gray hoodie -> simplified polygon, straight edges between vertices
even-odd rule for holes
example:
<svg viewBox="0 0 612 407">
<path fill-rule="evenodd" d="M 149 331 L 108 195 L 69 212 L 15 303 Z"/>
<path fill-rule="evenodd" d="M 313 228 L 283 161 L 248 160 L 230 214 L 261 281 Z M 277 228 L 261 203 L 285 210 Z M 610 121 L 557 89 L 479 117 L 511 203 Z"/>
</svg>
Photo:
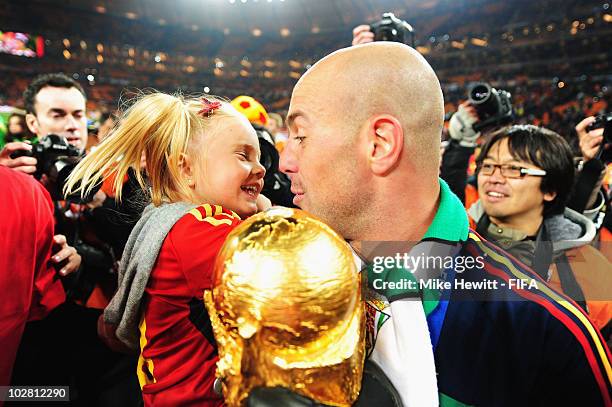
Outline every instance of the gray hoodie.
<svg viewBox="0 0 612 407">
<path fill-rule="evenodd" d="M 563 214 L 556 215 L 549 217 L 544 220 L 548 233 L 553 245 L 553 259 L 555 259 L 567 250 L 590 244 L 596 235 L 596 229 L 594 223 L 583 215 L 571 209 L 566 208 Z M 527 235 L 518 231 L 504 230 L 491 223 L 487 231 L 490 237 L 494 240 L 505 250 L 516 256 L 525 263 L 531 266 L 535 243 L 533 240 L 527 240 Z M 468 214 L 477 224 L 485 213 L 480 200 L 468 209 Z"/>
</svg>

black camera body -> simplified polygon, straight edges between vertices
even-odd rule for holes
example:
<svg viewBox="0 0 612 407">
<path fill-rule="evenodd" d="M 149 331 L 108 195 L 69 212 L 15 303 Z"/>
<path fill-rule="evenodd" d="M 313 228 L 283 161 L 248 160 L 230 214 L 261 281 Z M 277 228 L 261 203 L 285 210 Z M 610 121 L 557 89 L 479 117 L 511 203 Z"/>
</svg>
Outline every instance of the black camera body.
<svg viewBox="0 0 612 407">
<path fill-rule="evenodd" d="M 479 118 L 479 121 L 473 125 L 473 129 L 477 132 L 489 127 L 508 124 L 512 122 L 514 115 L 511 99 L 511 94 L 504 90 L 499 90 L 492 87 L 488 84 L 483 82 L 474 85 L 470 90 L 468 96 L 469 102 L 475 108 Z"/>
<path fill-rule="evenodd" d="M 603 132 L 604 139 L 603 143 L 612 143 L 612 112 L 607 114 L 602 114 L 597 116 L 594 122 L 587 127 L 587 131 L 591 131 L 600 128 L 604 128 L 604 134 Z"/>
<path fill-rule="evenodd" d="M 606 114 L 602 114 L 597 116 L 594 122 L 587 127 L 587 131 L 591 131 L 600 128 L 604 128 L 603 136 L 603 140 L 601 144 L 601 147 L 596 157 L 601 160 L 606 164 L 612 162 L 612 113 L 608 113 Z"/>
<path fill-rule="evenodd" d="M 53 199 L 58 200 L 63 199 L 62 194 L 62 190 L 66 180 L 76 165 L 80 160 L 82 155 L 80 150 L 68 143 L 67 138 L 54 134 L 49 134 L 40 140 L 40 142 L 32 146 L 32 150 L 20 150 L 15 152 L 10 155 L 11 158 L 16 158 L 22 156 L 29 156 L 37 159 L 37 169 L 34 175 L 37 179 L 41 179 L 43 173 L 47 178 L 48 185 L 47 187 Z"/>
<path fill-rule="evenodd" d="M 414 47 L 415 43 L 414 35 L 414 31 L 411 25 L 405 21 L 398 18 L 392 13 L 388 12 L 389 13 L 383 13 L 382 20 L 379 21 L 370 25 L 370 29 L 374 34 L 374 41 L 390 41 L 403 43 Z"/>
</svg>

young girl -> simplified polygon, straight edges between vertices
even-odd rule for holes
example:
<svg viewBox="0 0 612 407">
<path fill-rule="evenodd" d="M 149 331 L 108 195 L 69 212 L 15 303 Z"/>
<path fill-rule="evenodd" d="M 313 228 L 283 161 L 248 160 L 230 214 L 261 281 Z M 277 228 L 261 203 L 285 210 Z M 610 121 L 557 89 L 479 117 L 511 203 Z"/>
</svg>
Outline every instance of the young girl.
<svg viewBox="0 0 612 407">
<path fill-rule="evenodd" d="M 247 120 L 228 104 L 215 99 L 190 99 L 158 93 L 143 97 L 128 110 L 113 133 L 79 164 L 72 174 L 67 185 L 67 191 L 87 192 L 111 171 L 116 173 L 114 187 L 117 199 L 121 199 L 121 184 L 129 169 L 135 170 L 139 184 L 145 189 L 145 183 L 139 170 L 142 156 L 146 157 L 146 168 L 152 205 L 148 206 L 132 232 L 123 254 L 119 277 L 119 289 L 104 313 L 105 322 L 117 325 L 115 333 L 118 339 L 130 348 L 140 348 L 138 375 L 145 405 L 184 405 L 215 406 L 224 404 L 213 390 L 217 357 L 212 330 L 203 302 L 203 290 L 211 288 L 214 260 L 228 233 L 239 224 L 240 218 L 254 214 L 258 209 L 258 197 L 263 185 L 264 168 L 259 164 L 259 143 L 255 132 Z"/>
</svg>

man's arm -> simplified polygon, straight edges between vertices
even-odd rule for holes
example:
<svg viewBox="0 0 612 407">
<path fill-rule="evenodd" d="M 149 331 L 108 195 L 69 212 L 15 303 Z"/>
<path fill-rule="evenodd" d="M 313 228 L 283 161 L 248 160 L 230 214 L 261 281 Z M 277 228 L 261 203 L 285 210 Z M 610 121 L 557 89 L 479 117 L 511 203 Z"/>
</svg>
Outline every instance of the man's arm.
<svg viewBox="0 0 612 407">
<path fill-rule="evenodd" d="M 66 236 L 59 234 L 52 237 L 55 249 L 51 260 L 57 267 L 62 266 L 58 273 L 62 276 L 65 276 L 77 271 L 79 269 L 81 262 L 81 257 L 77 252 L 75 248 L 67 244 Z"/>
<path fill-rule="evenodd" d="M 470 158 L 475 151 L 476 141 L 481 134 L 473 130 L 473 124 L 477 122 L 478 118 L 474 108 L 466 102 L 460 105 L 457 112 L 451 118 L 449 132 L 451 140 L 443 155 L 440 173 L 440 177 L 446 181 L 453 192 L 460 198 L 461 202 L 465 204 L 465 189 L 467 185 L 467 172 Z"/>
<path fill-rule="evenodd" d="M 444 152 L 440 173 L 440 177 L 448 184 L 452 192 L 456 194 L 465 206 L 465 189 L 467 185 L 467 172 L 470 158 L 473 154 L 475 149 L 473 148 L 460 146 L 456 141 L 451 141 Z"/>
<path fill-rule="evenodd" d="M 603 140 L 603 128 L 597 129 L 591 131 L 587 131 L 588 126 L 595 121 L 595 117 L 591 116 L 586 118 L 576 125 L 575 129 L 579 139 L 579 143 L 584 161 L 581 169 L 577 174 L 574 191 L 570 197 L 569 202 L 567 206 L 588 216 L 592 221 L 598 214 L 604 204 L 603 194 L 600 193 L 606 169 L 605 165 L 597 157 L 599 151 L 600 151 Z"/>
</svg>

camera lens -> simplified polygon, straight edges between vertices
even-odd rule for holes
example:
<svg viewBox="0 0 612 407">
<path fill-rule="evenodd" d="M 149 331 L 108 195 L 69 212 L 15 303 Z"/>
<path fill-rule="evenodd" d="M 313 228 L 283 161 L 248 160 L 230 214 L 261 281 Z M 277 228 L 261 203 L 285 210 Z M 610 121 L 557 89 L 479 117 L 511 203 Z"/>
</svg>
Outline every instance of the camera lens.
<svg viewBox="0 0 612 407">
<path fill-rule="evenodd" d="M 476 110 L 481 121 L 498 114 L 500 109 L 499 103 L 496 96 L 495 91 L 491 86 L 485 83 L 478 83 L 472 87 L 469 93 L 469 101 L 476 109 Z"/>
<path fill-rule="evenodd" d="M 484 104 L 490 98 L 491 94 L 491 89 L 489 85 L 485 84 L 478 84 L 473 87 L 469 95 L 470 101 L 473 105 Z"/>
</svg>

